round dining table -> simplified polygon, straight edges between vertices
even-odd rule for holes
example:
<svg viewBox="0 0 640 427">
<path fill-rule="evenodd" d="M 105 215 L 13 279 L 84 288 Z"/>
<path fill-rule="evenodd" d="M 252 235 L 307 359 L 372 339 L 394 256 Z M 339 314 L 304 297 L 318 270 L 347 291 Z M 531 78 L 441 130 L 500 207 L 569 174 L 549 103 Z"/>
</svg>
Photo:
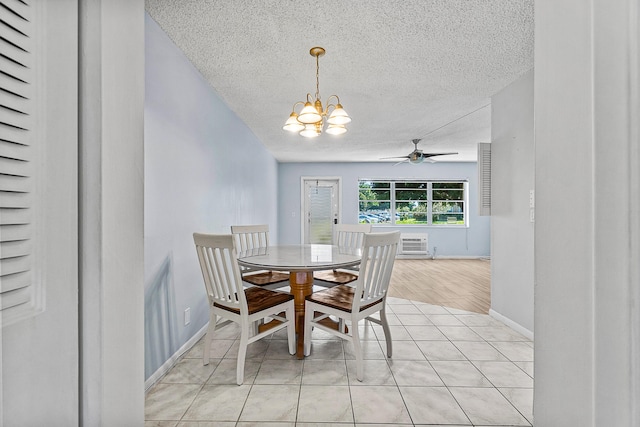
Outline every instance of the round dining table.
<svg viewBox="0 0 640 427">
<path fill-rule="evenodd" d="M 360 263 L 362 255 L 361 250 L 333 245 L 315 244 L 301 244 L 299 245 L 277 245 L 249 250 L 238 254 L 238 263 L 243 266 L 258 269 L 289 272 L 289 286 L 294 297 L 295 311 L 295 321 L 297 336 L 297 358 L 303 358 L 305 303 L 305 298 L 313 292 L 313 271 L 332 270 L 353 266 Z"/>
</svg>

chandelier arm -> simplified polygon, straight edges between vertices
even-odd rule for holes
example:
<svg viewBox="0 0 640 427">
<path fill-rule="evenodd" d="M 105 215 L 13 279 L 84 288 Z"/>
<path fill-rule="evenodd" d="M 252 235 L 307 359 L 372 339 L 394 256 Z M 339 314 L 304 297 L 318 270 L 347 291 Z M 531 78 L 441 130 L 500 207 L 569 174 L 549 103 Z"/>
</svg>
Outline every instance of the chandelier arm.
<svg viewBox="0 0 640 427">
<path fill-rule="evenodd" d="M 330 113 L 330 107 L 332 107 L 332 109 L 335 109 L 340 102 L 339 97 L 336 95 L 330 95 L 327 99 L 327 104 L 324 111 L 325 115 L 329 115 Z M 336 104 L 333 104 L 329 102 L 331 99 L 332 98 L 336 98 L 337 101 Z"/>
<path fill-rule="evenodd" d="M 292 112 L 295 112 L 295 108 L 299 105 L 303 105 L 303 107 L 305 103 L 303 101 L 299 101 L 295 103 L 292 108 Z"/>
<path fill-rule="evenodd" d="M 336 98 L 337 102 L 336 104 L 340 104 L 340 100 L 338 96 L 334 94 L 335 95 L 330 95 L 327 100 L 328 103 L 331 98 Z"/>
</svg>

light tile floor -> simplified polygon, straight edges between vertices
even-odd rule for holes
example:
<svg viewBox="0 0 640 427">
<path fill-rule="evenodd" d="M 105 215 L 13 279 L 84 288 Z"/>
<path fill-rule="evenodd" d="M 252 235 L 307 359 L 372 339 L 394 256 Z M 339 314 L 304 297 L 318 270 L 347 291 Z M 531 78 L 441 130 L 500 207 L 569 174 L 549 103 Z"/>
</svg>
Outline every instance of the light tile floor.
<svg viewBox="0 0 640 427">
<path fill-rule="evenodd" d="M 390 360 L 384 355 L 385 344 L 381 326 L 367 322 L 359 327 L 364 341 L 365 377 L 363 383 L 355 380 L 355 362 L 351 344 L 314 329 L 311 355 L 302 361 L 288 354 L 286 336 L 282 331 L 250 345 L 245 368 L 245 382 L 241 387 L 235 384 L 238 328 L 233 324 L 220 329 L 212 344 L 210 365 L 202 366 L 203 339 L 197 344 L 146 394 L 145 427 L 239 427 L 262 426 L 272 427 L 397 426 L 531 426 L 533 395 L 533 342 L 489 316 L 396 298 L 388 298 L 387 302 L 393 340 L 393 356 Z"/>
</svg>

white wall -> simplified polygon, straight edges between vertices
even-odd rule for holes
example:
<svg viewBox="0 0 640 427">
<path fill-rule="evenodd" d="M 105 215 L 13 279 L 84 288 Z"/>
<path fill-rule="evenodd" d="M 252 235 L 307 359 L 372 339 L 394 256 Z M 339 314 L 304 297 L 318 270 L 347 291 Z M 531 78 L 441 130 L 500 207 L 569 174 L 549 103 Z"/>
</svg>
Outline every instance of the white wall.
<svg viewBox="0 0 640 427">
<path fill-rule="evenodd" d="M 465 179 L 469 181 L 469 228 L 426 227 L 416 226 L 407 227 L 375 226 L 377 230 L 383 229 L 390 231 L 396 229 L 413 233 L 427 232 L 429 236 L 429 250 L 433 254 L 433 247 L 437 245 L 437 256 L 466 257 L 489 257 L 490 247 L 490 218 L 477 215 L 477 164 L 473 162 L 440 162 L 417 165 L 405 164 L 394 166 L 390 163 L 281 163 L 278 170 L 279 180 L 280 236 L 281 243 L 300 243 L 300 194 L 301 176 L 338 176 L 342 178 L 342 223 L 358 223 L 358 182 L 359 178 L 402 179 L 418 178 L 423 179 Z"/>
<path fill-rule="evenodd" d="M 536 426 L 605 426 L 628 427 L 640 425 L 640 264 L 640 89 L 640 54 L 639 5 L 637 1 L 591 0 L 535 2 L 535 185 L 536 191 L 535 270 L 535 373 L 534 414 Z"/>
<path fill-rule="evenodd" d="M 491 153 L 492 167 L 491 180 L 492 184 L 491 203 L 491 314 L 513 326 L 518 325 L 521 332 L 533 338 L 534 318 L 534 223 L 530 221 L 530 192 L 534 187 L 533 71 L 532 70 L 492 97 L 492 134 Z"/>
<path fill-rule="evenodd" d="M 172 42 L 152 18 L 146 15 L 145 23 L 146 45 L 146 94 L 144 114 L 145 124 L 145 303 L 146 307 L 145 324 L 146 341 L 145 372 L 146 379 L 207 323 L 209 317 L 205 290 L 192 238 L 193 232 L 229 233 L 231 224 L 269 224 L 273 243 L 277 242 L 278 229 L 277 218 L 277 162 L 247 127 L 224 103 L 184 55 Z M 184 311 L 191 308 L 191 324 L 184 326 Z"/>
</svg>

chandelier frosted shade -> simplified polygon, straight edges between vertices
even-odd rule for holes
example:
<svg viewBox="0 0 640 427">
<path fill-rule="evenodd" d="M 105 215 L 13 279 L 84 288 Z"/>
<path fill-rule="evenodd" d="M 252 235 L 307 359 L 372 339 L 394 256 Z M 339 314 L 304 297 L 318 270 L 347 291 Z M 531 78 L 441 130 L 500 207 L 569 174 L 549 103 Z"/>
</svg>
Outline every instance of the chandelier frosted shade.
<svg viewBox="0 0 640 427">
<path fill-rule="evenodd" d="M 315 99 L 312 98 L 311 94 L 307 94 L 307 98 L 305 102 L 300 101 L 295 103 L 290 116 L 283 127 L 283 129 L 291 132 L 297 132 L 304 137 L 316 137 L 320 135 L 326 122 L 328 125 L 325 131 L 329 134 L 334 135 L 339 135 L 344 134 L 347 130 L 345 125 L 351 122 L 351 119 L 340 103 L 338 95 L 331 95 L 327 100 L 327 106 L 323 108 L 319 92 L 319 57 L 325 55 L 325 49 L 321 47 L 312 47 L 309 53 L 316 58 L 316 88 Z M 299 105 L 304 105 L 298 114 L 295 109 Z M 337 102 L 334 104 L 329 102 L 333 97 Z"/>
<path fill-rule="evenodd" d="M 306 124 L 314 124 L 322 120 L 322 116 L 310 102 L 306 102 L 305 105 L 298 116 L 297 120 L 301 123 Z"/>
<path fill-rule="evenodd" d="M 329 124 L 329 125 L 326 130 L 326 133 L 333 135 L 340 135 L 346 133 L 347 131 L 346 127 L 344 125 L 334 124 Z"/>
<path fill-rule="evenodd" d="M 341 104 L 337 104 L 327 121 L 330 125 L 344 125 L 351 122 L 351 118 L 349 116 L 343 108 Z"/>
<path fill-rule="evenodd" d="M 292 112 L 289 118 L 285 123 L 285 124 L 282 129 L 293 132 L 298 132 L 302 131 L 305 127 L 302 123 L 299 122 L 297 118 L 297 114 L 294 112 Z"/>
<path fill-rule="evenodd" d="M 304 129 L 299 132 L 300 135 L 304 137 L 311 138 L 318 137 L 321 133 L 320 126 L 314 123 L 310 124 L 305 124 Z"/>
</svg>

